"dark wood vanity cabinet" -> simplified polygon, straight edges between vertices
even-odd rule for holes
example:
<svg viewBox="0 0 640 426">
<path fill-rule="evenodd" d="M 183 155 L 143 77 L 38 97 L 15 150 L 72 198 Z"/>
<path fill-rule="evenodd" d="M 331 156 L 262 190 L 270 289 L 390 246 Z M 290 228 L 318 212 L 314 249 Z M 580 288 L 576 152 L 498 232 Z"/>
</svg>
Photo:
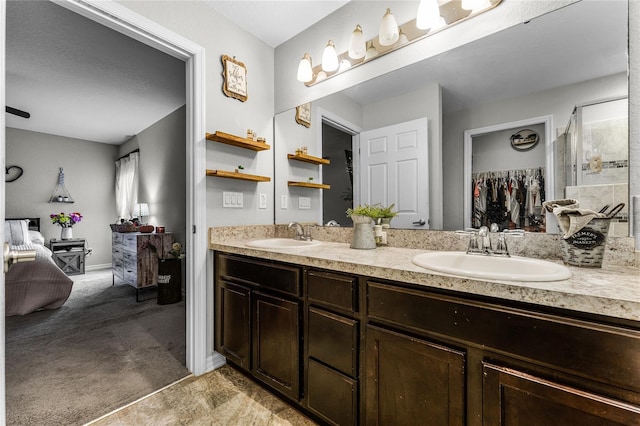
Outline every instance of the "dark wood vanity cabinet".
<svg viewBox="0 0 640 426">
<path fill-rule="evenodd" d="M 258 380 L 284 395 L 296 401 L 300 399 L 301 339 L 300 317 L 302 272 L 299 267 L 220 253 L 216 252 L 214 257 L 215 279 L 215 333 L 214 344 L 215 350 L 225 356 L 229 362 L 246 371 Z"/>
<path fill-rule="evenodd" d="M 598 426 L 611 425 L 640 426 L 640 324 L 634 322 L 436 290 L 419 286 L 215 252 L 215 347 L 227 360 L 291 401 L 323 425 L 399 425 L 534 426 L 561 425 Z"/>
</svg>

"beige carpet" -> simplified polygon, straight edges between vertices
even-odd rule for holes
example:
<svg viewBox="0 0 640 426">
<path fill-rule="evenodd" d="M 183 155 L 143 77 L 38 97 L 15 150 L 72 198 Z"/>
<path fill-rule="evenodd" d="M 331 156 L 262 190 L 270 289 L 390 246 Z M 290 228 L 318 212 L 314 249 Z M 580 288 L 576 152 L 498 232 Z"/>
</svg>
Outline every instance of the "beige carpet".
<svg viewBox="0 0 640 426">
<path fill-rule="evenodd" d="M 7 425 L 81 425 L 148 394 L 189 374 L 185 366 L 185 302 L 159 306 L 154 298 L 137 304 L 134 287 L 124 284 L 111 285 L 111 270 L 101 270 L 74 277 L 74 286 L 69 300 L 59 309 L 6 318 L 6 369 Z"/>
</svg>

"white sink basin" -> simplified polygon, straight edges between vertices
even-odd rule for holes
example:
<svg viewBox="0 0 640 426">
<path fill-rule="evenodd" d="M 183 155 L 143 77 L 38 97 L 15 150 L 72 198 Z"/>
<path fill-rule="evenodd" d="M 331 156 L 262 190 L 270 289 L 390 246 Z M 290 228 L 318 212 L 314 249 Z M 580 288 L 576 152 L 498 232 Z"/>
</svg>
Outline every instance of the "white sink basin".
<svg viewBox="0 0 640 426">
<path fill-rule="evenodd" d="M 308 241 L 300 240 L 295 240 L 292 238 L 269 238 L 267 239 L 255 240 L 247 242 L 246 244 L 248 247 L 274 249 L 302 248 L 317 246 L 323 243 L 317 240 Z"/>
<path fill-rule="evenodd" d="M 445 251 L 437 251 L 419 254 L 413 257 L 412 262 L 417 265 L 428 270 L 466 277 L 515 281 L 561 281 L 571 277 L 571 271 L 562 265 L 547 261 L 522 257 L 513 256 L 509 258 L 483 255 L 469 255 L 463 252 Z"/>
</svg>

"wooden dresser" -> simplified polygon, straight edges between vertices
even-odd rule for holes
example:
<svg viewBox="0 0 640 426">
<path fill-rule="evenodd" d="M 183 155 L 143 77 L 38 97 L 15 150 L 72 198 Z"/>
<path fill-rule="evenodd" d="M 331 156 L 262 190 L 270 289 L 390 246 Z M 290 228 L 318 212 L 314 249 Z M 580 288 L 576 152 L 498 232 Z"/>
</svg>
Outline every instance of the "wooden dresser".
<svg viewBox="0 0 640 426">
<path fill-rule="evenodd" d="M 112 272 L 114 285 L 116 277 L 137 289 L 137 297 L 139 290 L 149 287 L 158 285 L 158 258 L 166 258 L 174 241 L 173 233 L 141 233 L 137 232 L 125 233 L 112 232 Z M 156 249 L 155 253 L 148 245 L 153 245 Z"/>
</svg>

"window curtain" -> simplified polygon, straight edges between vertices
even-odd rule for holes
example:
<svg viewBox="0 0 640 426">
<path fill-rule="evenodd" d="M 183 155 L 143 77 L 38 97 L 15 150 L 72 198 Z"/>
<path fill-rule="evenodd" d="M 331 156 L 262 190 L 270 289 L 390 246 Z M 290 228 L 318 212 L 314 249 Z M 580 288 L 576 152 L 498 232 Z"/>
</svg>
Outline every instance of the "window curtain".
<svg viewBox="0 0 640 426">
<path fill-rule="evenodd" d="M 139 153 L 135 152 L 115 162 L 116 170 L 116 180 L 115 185 L 116 207 L 119 219 L 131 219 L 138 196 L 138 173 Z"/>
</svg>

